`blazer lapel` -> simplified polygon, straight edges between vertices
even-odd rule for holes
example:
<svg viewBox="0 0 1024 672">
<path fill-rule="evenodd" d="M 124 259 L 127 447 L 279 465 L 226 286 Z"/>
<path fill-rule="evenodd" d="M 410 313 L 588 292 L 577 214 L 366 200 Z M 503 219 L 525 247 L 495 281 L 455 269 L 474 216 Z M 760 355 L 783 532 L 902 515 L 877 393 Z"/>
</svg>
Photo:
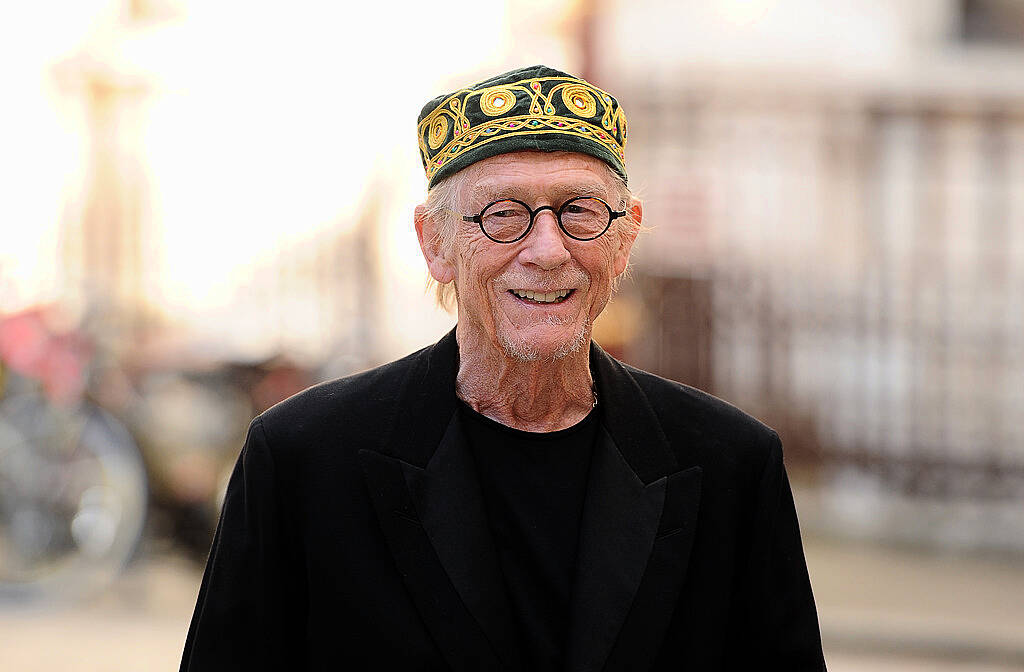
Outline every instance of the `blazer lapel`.
<svg viewBox="0 0 1024 672">
<path fill-rule="evenodd" d="M 474 465 L 458 418 L 454 387 L 457 353 L 453 332 L 429 350 L 424 362 L 414 367 L 402 395 L 401 408 L 406 409 L 384 445 L 383 451 L 360 450 L 360 459 L 380 523 L 401 574 L 426 625 L 450 665 L 457 670 L 522 669 L 521 650 L 497 556 L 488 527 Z"/>
<path fill-rule="evenodd" d="M 580 532 L 580 538 L 567 645 L 567 669 L 576 672 L 610 669 L 647 670 L 659 650 L 686 572 L 699 502 L 701 471 L 699 466 L 681 470 L 657 419 L 640 388 L 624 368 L 593 343 L 591 360 L 603 409 L 604 424 L 595 447 Z"/>
<path fill-rule="evenodd" d="M 414 504 L 435 551 L 461 600 L 473 615 L 500 659 L 513 669 L 521 669 L 520 647 L 496 550 L 488 527 L 482 496 L 474 465 L 461 429 L 459 418 L 455 414 L 436 453 L 424 469 L 405 464 L 406 478 Z"/>
</svg>

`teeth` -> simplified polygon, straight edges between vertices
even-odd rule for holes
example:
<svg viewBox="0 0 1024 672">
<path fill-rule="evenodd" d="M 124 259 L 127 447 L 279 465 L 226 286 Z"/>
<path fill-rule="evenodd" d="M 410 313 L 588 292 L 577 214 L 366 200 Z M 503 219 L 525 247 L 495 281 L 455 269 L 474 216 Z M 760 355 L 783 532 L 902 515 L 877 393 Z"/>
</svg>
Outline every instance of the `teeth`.
<svg viewBox="0 0 1024 672">
<path fill-rule="evenodd" d="M 547 293 L 539 292 L 535 292 L 531 290 L 523 290 L 513 289 L 512 292 L 521 298 L 533 300 L 537 302 L 548 303 L 554 302 L 563 299 L 572 290 L 566 289 Z"/>
</svg>

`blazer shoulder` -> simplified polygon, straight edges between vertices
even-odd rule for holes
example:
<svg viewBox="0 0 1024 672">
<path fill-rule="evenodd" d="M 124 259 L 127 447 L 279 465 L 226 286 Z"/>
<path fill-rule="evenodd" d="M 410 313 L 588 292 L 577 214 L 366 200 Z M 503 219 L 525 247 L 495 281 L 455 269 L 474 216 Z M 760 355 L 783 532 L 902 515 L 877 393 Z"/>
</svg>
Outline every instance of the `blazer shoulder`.
<svg viewBox="0 0 1024 672">
<path fill-rule="evenodd" d="M 636 382 L 646 397 L 668 437 L 686 437 L 691 440 L 691 445 L 702 445 L 717 451 L 726 450 L 738 458 L 742 455 L 763 465 L 768 452 L 780 440 L 774 429 L 728 402 L 696 388 L 623 364 L 626 371 Z"/>
<path fill-rule="evenodd" d="M 398 409 L 397 401 L 409 377 L 424 361 L 428 347 L 394 361 L 362 372 L 316 384 L 276 404 L 259 415 L 256 420 L 261 422 L 271 444 L 294 445 L 299 442 L 307 444 L 328 436 L 345 436 L 355 438 L 361 433 L 371 435 L 386 427 Z"/>
</svg>

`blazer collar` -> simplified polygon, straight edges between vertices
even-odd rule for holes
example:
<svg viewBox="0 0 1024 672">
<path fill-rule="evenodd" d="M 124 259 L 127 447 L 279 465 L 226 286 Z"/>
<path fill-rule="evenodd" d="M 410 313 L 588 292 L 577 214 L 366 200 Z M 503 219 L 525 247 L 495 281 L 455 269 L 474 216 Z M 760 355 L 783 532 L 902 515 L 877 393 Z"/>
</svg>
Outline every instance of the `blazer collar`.
<svg viewBox="0 0 1024 672">
<path fill-rule="evenodd" d="M 404 382 L 400 396 L 398 418 L 383 444 L 385 453 L 424 468 L 431 459 L 457 410 L 455 386 L 459 357 L 454 328 L 438 342 L 422 351 Z M 590 345 L 590 360 L 605 424 L 627 464 L 645 484 L 676 470 L 678 466 L 667 439 L 646 397 L 626 368 L 592 341 Z"/>
<path fill-rule="evenodd" d="M 524 669 L 519 639 L 484 512 L 482 495 L 459 418 L 455 393 L 458 353 L 454 329 L 414 361 L 399 397 L 399 415 L 380 452 L 361 450 L 360 458 L 385 536 L 425 623 L 454 669 Z M 590 356 L 602 411 L 602 423 L 592 462 L 581 527 L 566 654 L 567 670 L 599 670 L 612 660 L 631 661 L 630 670 L 658 649 L 684 576 L 699 500 L 700 468 L 680 471 L 673 450 L 644 394 L 627 369 L 592 342 Z"/>
</svg>

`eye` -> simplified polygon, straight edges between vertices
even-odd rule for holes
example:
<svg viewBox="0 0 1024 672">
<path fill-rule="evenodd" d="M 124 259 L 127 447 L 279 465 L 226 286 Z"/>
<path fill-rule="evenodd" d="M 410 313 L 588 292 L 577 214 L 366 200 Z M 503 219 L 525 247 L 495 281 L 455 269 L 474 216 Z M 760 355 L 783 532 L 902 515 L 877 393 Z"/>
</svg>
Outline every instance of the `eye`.
<svg viewBox="0 0 1024 672">
<path fill-rule="evenodd" d="M 501 217 L 511 217 L 515 216 L 520 213 L 514 209 L 502 209 L 500 210 L 492 211 L 488 211 L 488 216 Z"/>
</svg>

